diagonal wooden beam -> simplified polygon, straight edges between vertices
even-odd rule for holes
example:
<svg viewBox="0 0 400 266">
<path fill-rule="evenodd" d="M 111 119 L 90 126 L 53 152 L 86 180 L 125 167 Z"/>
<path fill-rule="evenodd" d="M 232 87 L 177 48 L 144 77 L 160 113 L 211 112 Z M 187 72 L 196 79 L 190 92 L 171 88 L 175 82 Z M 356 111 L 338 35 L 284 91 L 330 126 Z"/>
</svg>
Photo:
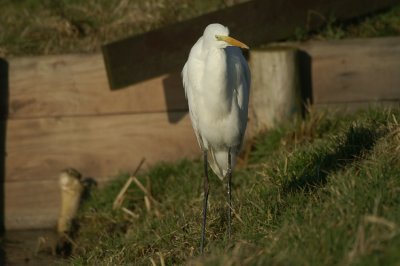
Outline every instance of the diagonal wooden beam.
<svg viewBox="0 0 400 266">
<path fill-rule="evenodd" d="M 303 28 L 310 30 L 319 28 L 325 23 L 327 18 L 333 16 L 339 20 L 347 20 L 389 7 L 400 2 L 400 0 L 370 0 L 366 5 L 364 0 L 254 0 L 175 24 L 143 34 L 104 45 L 102 49 L 109 82 L 111 89 L 121 88 L 158 75 L 180 71 L 187 57 L 191 47 L 202 33 L 206 25 L 216 22 L 223 24 L 229 27 L 232 35 L 253 47 L 272 41 L 276 41 L 292 36 L 296 29 Z"/>
</svg>

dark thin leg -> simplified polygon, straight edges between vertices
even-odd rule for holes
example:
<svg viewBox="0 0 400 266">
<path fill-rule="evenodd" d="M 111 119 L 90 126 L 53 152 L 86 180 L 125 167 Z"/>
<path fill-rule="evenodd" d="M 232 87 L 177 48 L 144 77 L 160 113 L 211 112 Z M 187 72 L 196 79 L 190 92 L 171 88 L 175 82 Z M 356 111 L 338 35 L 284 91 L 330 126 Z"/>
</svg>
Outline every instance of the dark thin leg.
<svg viewBox="0 0 400 266">
<path fill-rule="evenodd" d="M 231 150 L 229 147 L 228 154 L 228 168 L 227 172 L 228 184 L 228 238 L 231 239 L 231 212 L 232 208 L 231 199 L 231 181 L 232 177 L 231 158 Z"/>
<path fill-rule="evenodd" d="M 205 239 L 205 230 L 207 214 L 207 206 L 209 189 L 208 170 L 207 155 L 207 151 L 204 151 L 203 157 L 204 161 L 204 201 L 203 205 L 202 222 L 201 241 L 200 249 L 200 253 L 203 254 Z"/>
</svg>

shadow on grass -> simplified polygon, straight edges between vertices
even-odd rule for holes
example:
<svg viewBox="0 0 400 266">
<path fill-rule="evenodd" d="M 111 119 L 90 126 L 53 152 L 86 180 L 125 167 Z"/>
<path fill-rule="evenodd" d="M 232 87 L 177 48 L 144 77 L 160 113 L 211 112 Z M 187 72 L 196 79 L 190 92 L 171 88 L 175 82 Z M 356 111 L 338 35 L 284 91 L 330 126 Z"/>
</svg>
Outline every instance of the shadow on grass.
<svg viewBox="0 0 400 266">
<path fill-rule="evenodd" d="M 364 157 L 365 154 L 373 148 L 378 138 L 382 136 L 382 133 L 371 127 L 371 128 L 351 126 L 347 132 L 345 140 L 331 153 L 327 153 L 321 156 L 316 156 L 311 163 L 306 163 L 303 165 L 308 165 L 301 175 L 293 179 L 284 185 L 283 191 L 288 192 L 310 191 L 324 186 L 327 182 L 328 175 L 343 169 L 350 164 Z"/>
</svg>

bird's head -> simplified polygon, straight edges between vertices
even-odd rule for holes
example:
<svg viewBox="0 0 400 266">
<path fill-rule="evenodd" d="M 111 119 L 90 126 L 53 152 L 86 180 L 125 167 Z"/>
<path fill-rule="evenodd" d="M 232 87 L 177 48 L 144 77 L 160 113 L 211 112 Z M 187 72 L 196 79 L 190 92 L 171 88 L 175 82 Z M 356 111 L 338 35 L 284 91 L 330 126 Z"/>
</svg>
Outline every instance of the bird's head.
<svg viewBox="0 0 400 266">
<path fill-rule="evenodd" d="M 229 29 L 221 24 L 215 23 L 216 24 L 211 24 L 207 26 L 204 32 L 203 36 L 206 46 L 211 47 L 221 48 L 222 49 L 227 47 L 228 46 L 236 46 L 245 49 L 249 49 L 249 47 L 245 44 L 229 36 Z"/>
</svg>

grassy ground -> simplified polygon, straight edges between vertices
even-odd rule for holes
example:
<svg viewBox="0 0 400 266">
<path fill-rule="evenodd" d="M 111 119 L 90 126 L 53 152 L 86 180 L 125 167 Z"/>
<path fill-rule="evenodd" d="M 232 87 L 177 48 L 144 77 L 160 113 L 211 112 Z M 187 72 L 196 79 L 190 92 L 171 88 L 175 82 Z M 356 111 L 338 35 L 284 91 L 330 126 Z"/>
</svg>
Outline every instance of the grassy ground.
<svg viewBox="0 0 400 266">
<path fill-rule="evenodd" d="M 390 9 L 385 11 L 358 18 L 344 23 L 336 20 L 334 16 L 326 18 L 324 18 L 326 23 L 323 28 L 315 32 L 309 32 L 300 29 L 295 32 L 294 36 L 294 40 L 306 40 L 310 39 L 319 40 L 333 39 L 356 38 L 381 37 L 386 36 L 393 36 L 400 35 L 400 4 Z"/>
<path fill-rule="evenodd" d="M 241 1 L 213 0 L 199 0 L 195 1 L 185 0 L 138 0 L 134 1 L 124 0 L 88 0 L 84 1 L 74 0 L 1 0 L 0 7 L 2 14 L 0 18 L 0 56 L 31 54 L 45 54 L 98 51 L 103 42 L 108 42 L 143 32 L 219 9 Z"/>
<path fill-rule="evenodd" d="M 211 190 L 207 228 L 207 242 L 205 256 L 201 257 L 198 252 L 200 233 L 202 194 L 202 164 L 198 161 L 182 161 L 175 164 L 161 164 L 140 175 L 139 179 L 147 186 L 157 203 L 146 204 L 143 193 L 134 183 L 127 192 L 123 207 L 136 214 L 128 215 L 120 209 L 112 211 L 112 203 L 128 176 L 124 174 L 108 187 L 95 193 L 92 200 L 86 204 L 80 216 L 81 227 L 72 263 L 76 265 L 160 265 L 162 260 L 167 265 L 185 264 L 200 265 L 398 265 L 400 261 L 400 171 L 400 110 L 370 110 L 352 115 L 313 113 L 304 121 L 291 126 L 284 126 L 259 137 L 255 140 L 247 165 L 237 169 L 234 173 L 233 197 L 234 201 L 233 238 L 230 242 L 226 235 L 226 218 L 225 187 L 216 177 L 211 178 Z"/>
<path fill-rule="evenodd" d="M 134 1 L 124 0 L 89 0 L 85 1 L 71 0 L 1 0 L 0 7 L 2 14 L 0 18 L 0 57 L 21 55 L 69 53 L 99 51 L 101 44 L 144 32 L 226 7 L 247 0 L 138 0 Z M 294 40 L 317 39 L 333 39 L 353 37 L 372 37 L 394 35 L 400 35 L 400 5 L 391 9 L 344 24 L 336 21 L 334 17 L 326 18 L 326 27 L 317 33 L 312 33 L 298 29 L 294 34 Z"/>
</svg>

